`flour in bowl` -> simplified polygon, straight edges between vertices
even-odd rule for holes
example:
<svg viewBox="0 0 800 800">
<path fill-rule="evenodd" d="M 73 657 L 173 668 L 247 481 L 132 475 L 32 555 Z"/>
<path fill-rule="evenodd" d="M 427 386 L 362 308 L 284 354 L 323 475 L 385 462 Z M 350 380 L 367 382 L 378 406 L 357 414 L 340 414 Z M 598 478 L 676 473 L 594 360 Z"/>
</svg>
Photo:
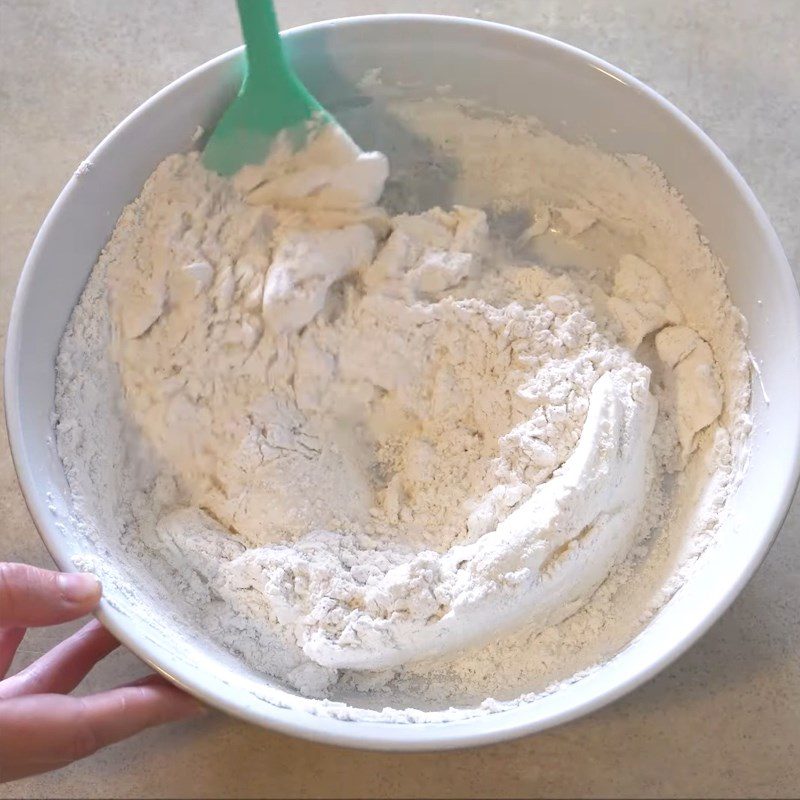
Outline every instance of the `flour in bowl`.
<svg viewBox="0 0 800 800">
<path fill-rule="evenodd" d="M 465 205 L 397 208 L 412 190 L 419 161 L 401 158 L 387 195 L 391 211 L 377 203 L 388 172 L 385 156 L 361 152 L 326 128 L 299 154 L 277 152 L 263 168 L 249 168 L 232 181 L 207 172 L 196 153 L 168 157 L 122 216 L 65 334 L 58 360 L 58 444 L 76 500 L 76 516 L 108 554 L 178 590 L 170 613 L 264 673 L 309 696 L 394 704 L 404 697 L 431 708 L 535 691 L 589 667 L 624 643 L 677 585 L 692 556 L 714 536 L 745 450 L 748 390 L 741 318 L 730 304 L 719 265 L 700 240 L 688 213 L 649 163 L 566 143 L 525 120 L 499 120 L 443 102 L 397 105 L 397 118 L 435 143 L 460 166 L 451 189 Z M 83 565 L 103 573 L 105 565 L 88 554 Z M 138 606 L 156 602 L 143 587 Z"/>
</svg>

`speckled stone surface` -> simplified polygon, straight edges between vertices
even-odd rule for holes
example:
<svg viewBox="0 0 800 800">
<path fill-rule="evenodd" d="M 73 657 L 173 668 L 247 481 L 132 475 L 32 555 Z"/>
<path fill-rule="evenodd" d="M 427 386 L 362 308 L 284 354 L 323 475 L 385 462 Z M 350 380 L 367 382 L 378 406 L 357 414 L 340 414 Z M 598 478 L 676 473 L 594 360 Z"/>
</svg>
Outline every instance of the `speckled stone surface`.
<svg viewBox="0 0 800 800">
<path fill-rule="evenodd" d="M 550 732 L 503 745 L 445 754 L 400 755 L 358 752 L 317 745 L 261 730 L 215 713 L 200 722 L 154 730 L 59 772 L 0 787 L 0 797 L 782 797 L 800 796 L 800 503 L 796 502 L 765 564 L 731 609 L 697 646 L 652 682 L 607 709 Z M 800 0 L 535 0 L 431 0 L 427 3 L 372 0 L 278 0 L 283 26 L 346 15 L 399 11 L 423 11 L 481 17 L 527 27 L 584 48 L 633 73 L 672 100 L 703 127 L 739 167 L 773 220 L 792 264 L 800 263 L 798 200 L 800 196 Z M 130 3 L 89 0 L 0 0 L 0 327 L 4 338 L 14 286 L 38 224 L 77 164 L 120 119 L 168 81 L 240 42 L 232 3 L 207 0 L 140 0 Z M 0 559 L 51 565 L 20 496 L 3 429 L 0 449 Z M 145 669 L 130 653 L 117 652 L 96 669 L 84 690 L 110 686 L 141 675 Z M 31 660 L 65 633 L 53 628 L 28 637 L 19 660 Z"/>
</svg>

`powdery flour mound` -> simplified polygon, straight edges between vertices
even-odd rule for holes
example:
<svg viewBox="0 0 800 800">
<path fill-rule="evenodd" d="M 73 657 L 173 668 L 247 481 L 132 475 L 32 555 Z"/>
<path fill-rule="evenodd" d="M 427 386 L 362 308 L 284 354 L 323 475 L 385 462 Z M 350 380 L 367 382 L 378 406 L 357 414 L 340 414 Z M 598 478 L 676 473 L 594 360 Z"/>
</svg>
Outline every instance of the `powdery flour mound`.
<svg viewBox="0 0 800 800">
<path fill-rule="evenodd" d="M 207 172 L 196 154 L 170 156 L 121 217 L 71 320 L 58 357 L 58 445 L 88 540 L 177 591 L 170 601 L 180 628 L 196 628 L 253 667 L 309 696 L 354 701 L 358 706 L 479 706 L 485 712 L 549 687 L 614 653 L 674 591 L 719 525 L 746 451 L 748 382 L 741 318 L 730 304 L 720 266 L 699 239 L 694 222 L 651 164 L 569 144 L 525 120 L 501 120 L 442 101 L 396 105 L 396 117 L 460 164 L 451 193 L 468 204 L 394 214 L 377 204 L 389 170 L 382 154 L 362 152 L 327 128 L 300 154 L 279 151 L 262 168 L 249 168 L 231 181 Z M 400 159 L 388 200 L 413 191 L 416 163 Z M 319 711 L 345 716 L 362 713 L 334 702 Z M 87 554 L 81 565 L 104 574 L 104 559 Z M 157 599 L 144 588 L 136 601 L 144 608 Z M 433 718 L 423 709 L 400 717 Z M 697 282 L 708 291 L 698 304 Z"/>
</svg>

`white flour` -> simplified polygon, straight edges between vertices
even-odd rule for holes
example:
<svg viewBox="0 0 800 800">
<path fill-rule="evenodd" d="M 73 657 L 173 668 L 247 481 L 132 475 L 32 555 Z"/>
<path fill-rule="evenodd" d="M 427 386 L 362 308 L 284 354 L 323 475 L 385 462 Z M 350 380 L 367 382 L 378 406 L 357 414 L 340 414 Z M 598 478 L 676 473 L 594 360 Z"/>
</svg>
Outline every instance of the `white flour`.
<svg viewBox="0 0 800 800">
<path fill-rule="evenodd" d="M 457 198 L 490 211 L 462 206 L 391 216 L 375 204 L 387 172 L 378 154 L 360 155 L 322 135 L 309 153 L 240 175 L 235 184 L 206 172 L 195 155 L 167 158 L 120 220 L 66 332 L 58 360 L 58 445 L 89 540 L 105 530 L 103 547 L 180 590 L 172 610 L 185 627 L 197 619 L 211 638 L 255 667 L 308 695 L 349 700 L 362 707 L 472 705 L 541 690 L 613 654 L 678 586 L 690 562 L 713 537 L 743 457 L 748 389 L 740 316 L 730 305 L 719 265 L 699 240 L 692 219 L 650 164 L 570 145 L 526 122 L 472 117 L 453 103 L 397 104 L 397 118 L 438 144 L 447 136 L 445 156 L 458 161 Z M 415 164 L 395 170 L 389 201 L 413 191 Z M 319 713 L 362 714 L 333 703 Z M 88 556 L 84 566 L 103 572 L 103 565 Z"/>
</svg>

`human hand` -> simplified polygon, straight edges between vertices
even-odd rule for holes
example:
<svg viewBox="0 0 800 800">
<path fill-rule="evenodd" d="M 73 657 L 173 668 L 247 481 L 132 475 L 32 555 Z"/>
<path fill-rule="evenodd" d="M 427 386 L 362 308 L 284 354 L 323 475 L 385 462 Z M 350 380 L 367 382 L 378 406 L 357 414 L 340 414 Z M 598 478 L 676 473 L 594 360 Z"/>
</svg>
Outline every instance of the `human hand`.
<svg viewBox="0 0 800 800">
<path fill-rule="evenodd" d="M 59 573 L 14 563 L 0 563 L 0 782 L 55 769 L 87 756 L 103 747 L 131 736 L 148 727 L 189 717 L 203 711 L 200 703 L 155 674 L 112 690 L 81 698 L 68 695 L 97 663 L 120 644 L 95 619 L 16 675 L 5 677 L 27 628 L 58 624 L 84 616 L 97 606 L 102 592 L 99 581 L 92 575 Z"/>
</svg>

